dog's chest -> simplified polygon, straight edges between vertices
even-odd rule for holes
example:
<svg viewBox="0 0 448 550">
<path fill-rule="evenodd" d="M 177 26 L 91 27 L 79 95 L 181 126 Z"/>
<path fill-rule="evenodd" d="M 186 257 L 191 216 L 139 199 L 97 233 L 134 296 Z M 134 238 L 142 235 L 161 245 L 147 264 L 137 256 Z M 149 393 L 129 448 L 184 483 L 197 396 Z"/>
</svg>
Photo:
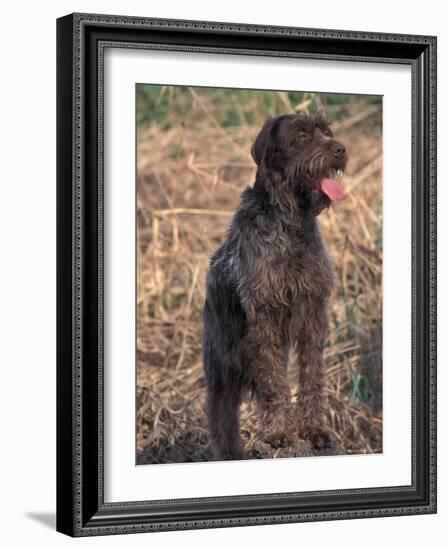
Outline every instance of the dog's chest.
<svg viewBox="0 0 448 550">
<path fill-rule="evenodd" d="M 266 303 L 275 306 L 293 306 L 303 298 L 309 297 L 326 299 L 330 294 L 334 283 L 334 273 L 333 264 L 323 244 L 317 229 L 310 240 L 305 240 L 302 236 L 288 235 L 283 239 L 274 239 L 265 243 L 264 253 L 258 259 L 257 264 L 258 278 L 257 285 Z"/>
</svg>

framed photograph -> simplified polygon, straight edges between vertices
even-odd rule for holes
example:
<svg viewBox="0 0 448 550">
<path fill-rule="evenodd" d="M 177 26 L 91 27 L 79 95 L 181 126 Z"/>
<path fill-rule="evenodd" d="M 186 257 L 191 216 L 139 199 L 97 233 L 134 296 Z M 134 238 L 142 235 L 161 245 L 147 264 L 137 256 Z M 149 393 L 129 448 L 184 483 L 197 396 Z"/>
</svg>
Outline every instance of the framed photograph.
<svg viewBox="0 0 448 550">
<path fill-rule="evenodd" d="M 84 14 L 73 14 L 57 20 L 57 89 L 58 357 L 57 530 L 72 536 L 80 536 L 434 513 L 436 507 L 436 37 Z"/>
</svg>

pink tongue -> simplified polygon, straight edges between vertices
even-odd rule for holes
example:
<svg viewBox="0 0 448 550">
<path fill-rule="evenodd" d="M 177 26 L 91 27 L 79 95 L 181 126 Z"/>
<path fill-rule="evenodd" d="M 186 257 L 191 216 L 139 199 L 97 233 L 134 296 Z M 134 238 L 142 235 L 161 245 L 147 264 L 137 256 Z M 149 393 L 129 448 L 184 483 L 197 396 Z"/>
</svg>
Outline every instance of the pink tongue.
<svg viewBox="0 0 448 550">
<path fill-rule="evenodd" d="M 344 195 L 344 191 L 341 185 L 335 180 L 327 178 L 323 178 L 320 183 L 321 190 L 333 201 L 339 201 Z"/>
</svg>

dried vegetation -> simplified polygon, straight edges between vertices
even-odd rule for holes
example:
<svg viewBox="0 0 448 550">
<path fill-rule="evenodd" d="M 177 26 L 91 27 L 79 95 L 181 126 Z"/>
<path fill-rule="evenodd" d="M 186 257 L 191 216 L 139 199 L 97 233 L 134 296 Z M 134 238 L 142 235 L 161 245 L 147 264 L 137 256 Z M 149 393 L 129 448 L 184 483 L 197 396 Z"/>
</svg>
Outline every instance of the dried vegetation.
<svg viewBox="0 0 448 550">
<path fill-rule="evenodd" d="M 328 107 L 325 95 L 305 94 L 297 106 L 291 103 L 291 95 L 281 92 L 276 95 L 276 104 L 268 109 L 257 93 L 237 99 L 198 89 L 183 88 L 181 99 L 189 105 L 185 113 L 175 111 L 176 96 L 172 89 L 159 88 L 160 98 L 169 93 L 168 109 L 170 124 L 155 122 L 140 125 L 138 135 L 137 170 L 138 174 L 137 213 L 138 272 L 137 277 L 137 457 L 138 463 L 158 463 L 209 460 L 205 410 L 205 389 L 201 358 L 201 313 L 204 297 L 204 281 L 210 255 L 220 244 L 243 189 L 254 181 L 255 167 L 249 153 L 251 145 L 264 119 L 276 108 L 286 112 Z M 353 96 L 345 96 L 329 113 L 337 120 L 333 125 L 334 133 L 349 147 L 350 161 L 344 181 L 347 197 L 319 217 L 322 231 L 337 270 L 338 284 L 331 303 L 331 328 L 325 351 L 329 405 L 328 422 L 336 440 L 346 453 L 374 453 L 382 450 L 382 356 L 381 327 L 382 311 L 382 179 L 381 104 L 377 101 L 367 102 Z M 248 403 L 242 406 L 242 433 L 248 453 L 255 457 L 284 456 L 288 450 L 267 451 L 258 439 L 259 425 L 254 404 Z M 238 124 L 223 124 L 219 116 L 222 103 L 233 101 Z M 292 399 L 296 390 L 294 375 L 291 371 Z M 297 455 L 310 454 L 305 446 Z"/>
</svg>

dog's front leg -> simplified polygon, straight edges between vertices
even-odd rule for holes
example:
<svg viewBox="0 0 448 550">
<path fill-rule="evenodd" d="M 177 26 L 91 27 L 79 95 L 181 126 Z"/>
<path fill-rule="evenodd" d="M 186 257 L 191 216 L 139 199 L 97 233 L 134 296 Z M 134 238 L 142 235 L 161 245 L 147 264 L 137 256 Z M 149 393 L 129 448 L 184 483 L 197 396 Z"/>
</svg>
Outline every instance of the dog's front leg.
<svg viewBox="0 0 448 550">
<path fill-rule="evenodd" d="M 263 428 L 263 439 L 274 448 L 289 446 L 295 443 L 296 437 L 292 418 L 290 389 L 287 379 L 287 354 L 284 339 L 279 333 L 278 326 L 273 326 L 268 318 L 259 319 L 249 327 L 246 338 L 246 352 L 249 358 L 255 384 L 255 395 L 261 415 Z"/>
<path fill-rule="evenodd" d="M 325 369 L 323 353 L 328 324 L 326 305 L 323 301 L 313 307 L 307 308 L 305 315 L 300 315 L 302 321 L 298 327 L 298 333 L 296 338 L 298 359 L 298 375 L 299 379 L 297 403 L 298 423 L 298 432 L 300 437 L 311 442 L 317 448 L 330 447 L 333 442 L 329 432 L 325 426 L 324 414 L 326 406 L 325 385 Z"/>
</svg>

